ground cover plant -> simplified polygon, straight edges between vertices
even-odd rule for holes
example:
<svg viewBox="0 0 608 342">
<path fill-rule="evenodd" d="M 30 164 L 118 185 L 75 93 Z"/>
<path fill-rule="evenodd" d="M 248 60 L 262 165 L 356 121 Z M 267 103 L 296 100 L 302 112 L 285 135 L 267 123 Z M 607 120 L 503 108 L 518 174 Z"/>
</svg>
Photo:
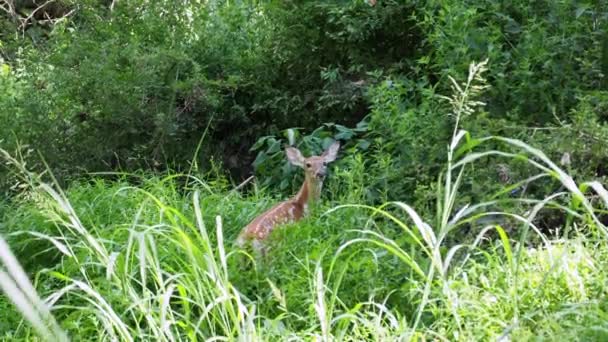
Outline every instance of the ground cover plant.
<svg viewBox="0 0 608 342">
<path fill-rule="evenodd" d="M 608 3 L 600 1 L 337 0 L 323 1 L 72 1 L 7 1 L 0 1 L 0 290 L 0 336 L 7 340 L 408 340 L 607 340 L 606 262 L 608 101 L 606 77 L 608 73 Z M 296 192 L 304 176 L 285 159 L 284 147 L 296 146 L 306 155 L 319 154 L 335 140 L 341 143 L 340 155 L 332 165 L 320 201 L 305 220 L 285 226 L 270 235 L 270 249 L 264 258 L 232 244 L 241 228 L 266 209 Z"/>
<path fill-rule="evenodd" d="M 601 220 L 601 208 L 608 204 L 608 193 L 599 182 L 577 182 L 539 150 L 517 140 L 499 137 L 473 138 L 457 124 L 483 104 L 475 99 L 486 87 L 482 76 L 487 63 L 471 64 L 468 78 L 461 82 L 453 81 L 453 95 L 448 98 L 456 123 L 448 146 L 446 166 L 437 183 L 436 214 L 426 219 L 404 202 L 389 202 L 377 207 L 361 202 L 339 204 L 340 193 L 330 194 L 338 203 L 327 201 L 314 208 L 310 218 L 279 231 L 267 260 L 254 260 L 245 252 L 230 246 L 239 229 L 274 200 L 262 191 L 245 197 L 221 178 L 173 174 L 162 177 L 145 174 L 110 181 L 99 178 L 73 184 L 65 191 L 35 172 L 28 171 L 23 161 L 3 151 L 3 159 L 21 176 L 23 187 L 20 197 L 2 211 L 11 247 L 2 238 L 0 283 L 6 295 L 3 299 L 5 338 L 28 340 L 40 336 L 53 340 L 81 339 L 158 340 L 240 339 L 244 340 L 307 339 L 328 340 L 463 340 L 556 338 L 601 340 L 606 337 L 606 229 Z M 538 173 L 516 184 L 515 188 L 546 178 L 554 179 L 556 190 L 541 198 L 526 197 L 504 198 L 498 192 L 493 199 L 477 203 L 461 203 L 460 189 L 478 161 L 493 157 L 525 159 Z M 544 210 L 557 210 L 567 219 L 561 234 L 540 231 L 536 218 Z M 453 238 L 464 229 L 471 230 L 468 241 Z M 503 143 L 503 150 L 485 148 L 491 140 Z M 17 259 L 34 275 L 32 286 Z M 360 185 L 355 183 L 344 192 L 355 192 Z"/>
</svg>

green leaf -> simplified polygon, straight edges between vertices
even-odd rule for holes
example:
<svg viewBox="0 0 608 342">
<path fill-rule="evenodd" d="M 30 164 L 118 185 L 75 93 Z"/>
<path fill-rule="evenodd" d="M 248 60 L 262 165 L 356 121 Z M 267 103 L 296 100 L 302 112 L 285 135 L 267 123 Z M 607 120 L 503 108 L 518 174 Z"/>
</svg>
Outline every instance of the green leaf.
<svg viewBox="0 0 608 342">
<path fill-rule="evenodd" d="M 289 183 L 290 182 L 286 179 L 283 179 L 280 184 L 279 186 L 280 190 L 284 190 L 288 187 Z"/>
<path fill-rule="evenodd" d="M 268 154 L 272 154 L 280 151 L 281 147 L 280 141 L 277 140 L 273 138 L 271 138 L 269 143 L 270 145 L 267 151 Z"/>
<path fill-rule="evenodd" d="M 264 163 L 267 159 L 267 154 L 262 152 L 260 152 L 256 157 L 256 158 L 253 163 L 254 168 L 258 168 L 260 164 Z"/>
<path fill-rule="evenodd" d="M 351 131 L 347 132 L 343 132 L 339 133 L 335 136 L 335 139 L 346 140 L 350 140 L 354 135 L 355 134 Z"/>
<path fill-rule="evenodd" d="M 588 6 L 586 5 L 581 5 L 581 7 L 578 7 L 575 12 L 575 16 L 577 19 L 584 14 L 584 13 L 588 8 Z"/>
<path fill-rule="evenodd" d="M 250 149 L 250 151 L 254 151 L 258 149 L 263 146 L 268 139 L 272 137 L 273 136 L 266 136 L 259 138 Z"/>
<path fill-rule="evenodd" d="M 4 76 L 8 76 L 10 73 L 10 69 L 11 69 L 9 65 L 7 64 L 2 64 L 0 68 L 0 75 Z"/>
<path fill-rule="evenodd" d="M 335 140 L 330 137 L 326 137 L 328 138 L 323 139 L 322 145 L 324 150 L 328 148 Z"/>
<path fill-rule="evenodd" d="M 368 140 L 361 139 L 363 140 L 359 140 L 357 144 L 357 148 L 361 150 L 367 150 L 371 144 Z"/>
</svg>

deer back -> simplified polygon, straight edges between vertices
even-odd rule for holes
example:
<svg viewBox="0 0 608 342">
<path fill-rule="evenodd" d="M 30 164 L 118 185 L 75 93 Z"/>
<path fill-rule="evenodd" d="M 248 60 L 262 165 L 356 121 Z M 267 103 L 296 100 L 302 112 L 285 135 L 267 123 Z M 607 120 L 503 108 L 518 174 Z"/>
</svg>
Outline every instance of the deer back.
<svg viewBox="0 0 608 342">
<path fill-rule="evenodd" d="M 303 216 L 305 210 L 304 205 L 293 200 L 289 200 L 278 204 L 271 208 L 255 219 L 243 229 L 241 238 L 248 239 L 264 240 L 272 231 L 277 225 L 283 224 L 300 220 Z"/>
</svg>

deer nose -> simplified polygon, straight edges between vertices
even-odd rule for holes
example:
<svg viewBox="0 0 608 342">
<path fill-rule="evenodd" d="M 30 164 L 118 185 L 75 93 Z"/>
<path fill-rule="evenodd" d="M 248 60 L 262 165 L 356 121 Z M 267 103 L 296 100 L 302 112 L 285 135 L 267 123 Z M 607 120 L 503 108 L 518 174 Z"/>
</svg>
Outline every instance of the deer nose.
<svg viewBox="0 0 608 342">
<path fill-rule="evenodd" d="M 316 175 L 317 178 L 325 178 L 326 174 L 326 171 L 318 171 Z"/>
</svg>

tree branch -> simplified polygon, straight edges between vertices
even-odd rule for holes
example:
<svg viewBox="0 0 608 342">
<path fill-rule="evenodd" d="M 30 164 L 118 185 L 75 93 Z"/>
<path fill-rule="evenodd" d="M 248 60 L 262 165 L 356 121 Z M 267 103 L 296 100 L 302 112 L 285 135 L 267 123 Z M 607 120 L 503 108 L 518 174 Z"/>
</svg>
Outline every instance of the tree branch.
<svg viewBox="0 0 608 342">
<path fill-rule="evenodd" d="M 22 31 L 24 31 L 28 24 L 37 12 L 47 6 L 51 3 L 57 1 L 55 0 L 48 0 L 33 10 L 27 17 L 20 19 L 21 23 L 20 27 Z"/>
<path fill-rule="evenodd" d="M 14 2 L 13 0 L 0 0 L 0 9 L 8 14 L 15 24 L 17 24 L 19 20 L 19 18 L 16 12 Z"/>
</svg>

